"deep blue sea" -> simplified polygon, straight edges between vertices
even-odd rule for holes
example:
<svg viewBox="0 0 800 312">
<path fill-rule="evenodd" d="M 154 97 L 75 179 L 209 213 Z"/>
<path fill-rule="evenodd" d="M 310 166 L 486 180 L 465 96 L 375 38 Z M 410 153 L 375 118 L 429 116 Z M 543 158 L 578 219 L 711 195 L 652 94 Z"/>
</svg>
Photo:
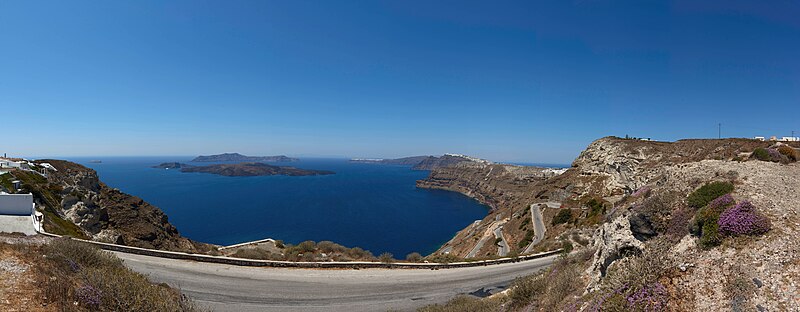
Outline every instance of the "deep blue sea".
<svg viewBox="0 0 800 312">
<path fill-rule="evenodd" d="M 438 190 L 416 189 L 415 181 L 426 177 L 429 171 L 414 171 L 406 166 L 352 163 L 345 159 L 303 159 L 298 162 L 277 164 L 309 169 L 332 170 L 335 175 L 291 177 L 286 176 L 228 177 L 202 173 L 182 173 L 178 170 L 155 169 L 150 167 L 165 162 L 188 162 L 193 157 L 103 157 L 99 158 L 70 158 L 74 161 L 96 170 L 102 181 L 127 193 L 138 196 L 162 209 L 182 235 L 197 241 L 226 245 L 265 238 L 279 239 L 295 244 L 305 240 L 329 240 L 350 247 L 358 246 L 371 251 L 376 255 L 387 251 L 400 258 L 415 251 L 424 255 L 431 253 L 470 223 L 486 216 L 488 208 L 474 200 L 458 193 Z M 90 163 L 90 159 L 98 159 L 103 163 Z"/>
</svg>

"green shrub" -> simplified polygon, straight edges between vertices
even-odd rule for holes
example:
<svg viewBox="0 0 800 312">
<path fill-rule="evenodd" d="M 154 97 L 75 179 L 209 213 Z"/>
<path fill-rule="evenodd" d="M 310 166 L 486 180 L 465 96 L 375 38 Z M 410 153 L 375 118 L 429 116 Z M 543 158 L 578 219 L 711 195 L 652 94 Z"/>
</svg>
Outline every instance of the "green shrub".
<svg viewBox="0 0 800 312">
<path fill-rule="evenodd" d="M 721 243 L 722 237 L 719 232 L 719 227 L 717 222 L 705 222 L 702 227 L 702 235 L 699 240 L 698 243 L 702 248 L 707 249 L 717 246 Z"/>
<path fill-rule="evenodd" d="M 695 208 L 700 208 L 705 206 L 713 200 L 721 196 L 732 192 L 734 188 L 733 184 L 729 182 L 725 182 L 715 181 L 716 182 L 707 183 L 690 194 L 687 200 L 688 205 Z"/>
<path fill-rule="evenodd" d="M 569 241 L 563 241 L 562 244 L 561 248 L 563 249 L 563 253 L 568 254 L 573 250 L 573 244 Z"/>
<path fill-rule="evenodd" d="M 523 239 L 517 244 L 518 248 L 524 248 L 528 246 L 533 240 L 534 234 L 535 234 L 533 230 L 527 230 L 525 235 Z"/>
<path fill-rule="evenodd" d="M 764 148 L 757 148 L 752 152 L 752 157 L 762 161 L 771 161 L 771 158 L 768 151 Z"/>
<path fill-rule="evenodd" d="M 572 220 L 572 213 L 570 209 L 568 209 L 564 208 L 559 211 L 557 215 L 553 217 L 552 222 L 551 222 L 553 226 L 569 222 Z"/>
</svg>

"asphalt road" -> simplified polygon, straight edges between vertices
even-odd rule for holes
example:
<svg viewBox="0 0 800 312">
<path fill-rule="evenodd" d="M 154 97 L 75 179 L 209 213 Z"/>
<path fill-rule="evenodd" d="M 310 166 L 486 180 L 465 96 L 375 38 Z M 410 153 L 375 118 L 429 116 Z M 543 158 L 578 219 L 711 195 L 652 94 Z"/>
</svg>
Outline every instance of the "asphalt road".
<svg viewBox="0 0 800 312">
<path fill-rule="evenodd" d="M 479 293 L 486 288 L 505 287 L 517 277 L 532 274 L 552 263 L 556 256 L 514 263 L 476 267 L 437 270 L 395 269 L 329 270 L 245 267 L 152 257 L 114 252 L 123 260 L 125 265 L 135 271 L 148 275 L 155 282 L 164 282 L 179 289 L 202 306 L 218 311 L 384 311 L 391 310 L 410 311 L 428 304 L 444 302 L 459 294 Z"/>
<path fill-rule="evenodd" d="M 538 204 L 532 204 L 530 207 L 531 211 L 532 223 L 534 230 L 534 238 L 532 242 L 528 246 L 523 253 L 528 253 L 532 252 L 535 245 L 539 243 L 544 237 L 545 231 L 546 233 L 546 228 L 544 223 L 542 214 Z M 546 204 L 550 207 L 552 205 L 549 203 Z M 557 205 L 560 206 L 560 204 Z"/>
</svg>

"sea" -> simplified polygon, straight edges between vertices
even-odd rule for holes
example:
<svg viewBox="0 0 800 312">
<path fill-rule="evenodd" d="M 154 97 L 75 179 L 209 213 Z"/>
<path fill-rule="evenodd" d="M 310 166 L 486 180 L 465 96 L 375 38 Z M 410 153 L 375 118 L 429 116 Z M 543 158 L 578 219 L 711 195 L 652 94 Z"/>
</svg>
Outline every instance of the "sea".
<svg viewBox="0 0 800 312">
<path fill-rule="evenodd" d="M 361 247 L 377 255 L 387 252 L 401 259 L 413 251 L 425 255 L 434 252 L 467 225 L 486 216 L 488 207 L 464 195 L 448 191 L 415 188 L 415 182 L 428 176 L 429 172 L 413 170 L 408 166 L 354 163 L 346 159 L 302 159 L 297 162 L 272 164 L 308 169 L 331 170 L 336 174 L 320 176 L 294 176 L 229 177 L 203 173 L 183 173 L 175 169 L 156 169 L 151 167 L 166 162 L 190 162 L 191 156 L 160 157 L 97 157 L 68 159 L 96 170 L 101 180 L 110 186 L 139 197 L 163 210 L 182 235 L 197 241 L 222 245 L 228 245 L 267 238 L 280 239 L 287 243 L 296 244 L 306 240 L 320 241 L 327 240 L 349 247 Z"/>
</svg>

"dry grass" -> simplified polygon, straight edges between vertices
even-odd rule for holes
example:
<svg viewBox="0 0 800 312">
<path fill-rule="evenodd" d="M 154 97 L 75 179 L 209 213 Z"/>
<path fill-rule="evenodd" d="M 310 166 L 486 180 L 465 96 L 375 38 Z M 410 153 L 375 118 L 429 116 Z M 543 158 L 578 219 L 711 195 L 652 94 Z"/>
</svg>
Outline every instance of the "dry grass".
<svg viewBox="0 0 800 312">
<path fill-rule="evenodd" d="M 495 298 L 481 299 L 470 296 L 459 296 L 442 305 L 436 304 L 424 307 L 417 310 L 419 312 L 462 312 L 466 311 L 475 312 L 500 312 L 505 310 L 503 306 L 504 299 L 500 298 Z"/>
<path fill-rule="evenodd" d="M 67 239 L 56 239 L 42 248 L 42 262 L 36 266 L 39 287 L 42 291 L 45 302 L 61 311 L 198 311 L 197 307 L 177 291 L 164 285 L 151 284 L 146 277 L 125 268 L 119 259 L 112 255 L 87 244 Z"/>
</svg>

